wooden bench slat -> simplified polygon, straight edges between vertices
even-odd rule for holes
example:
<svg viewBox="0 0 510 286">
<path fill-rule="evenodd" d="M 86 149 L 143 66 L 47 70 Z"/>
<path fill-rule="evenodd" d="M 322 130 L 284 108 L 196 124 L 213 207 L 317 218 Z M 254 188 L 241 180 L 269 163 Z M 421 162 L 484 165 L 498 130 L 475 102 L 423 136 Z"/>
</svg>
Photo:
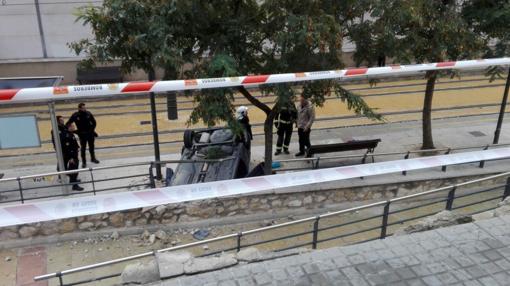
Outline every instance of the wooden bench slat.
<svg viewBox="0 0 510 286">
<path fill-rule="evenodd" d="M 308 151 L 308 155 L 324 153 L 340 152 L 367 149 L 371 152 L 376 148 L 381 139 L 374 139 L 370 140 L 363 140 L 353 141 L 341 143 L 326 144 L 312 145 Z"/>
</svg>

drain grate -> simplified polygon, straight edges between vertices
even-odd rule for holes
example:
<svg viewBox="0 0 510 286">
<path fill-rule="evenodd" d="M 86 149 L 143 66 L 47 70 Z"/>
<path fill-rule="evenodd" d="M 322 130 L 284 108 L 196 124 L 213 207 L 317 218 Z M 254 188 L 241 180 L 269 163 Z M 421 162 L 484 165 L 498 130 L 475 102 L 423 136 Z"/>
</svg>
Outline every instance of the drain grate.
<svg viewBox="0 0 510 286">
<path fill-rule="evenodd" d="M 147 125 L 151 124 L 151 121 L 140 121 L 140 125 Z"/>
<path fill-rule="evenodd" d="M 471 131 L 473 132 L 468 132 L 475 137 L 482 137 L 486 136 L 486 134 L 482 132 L 478 131 Z"/>
</svg>

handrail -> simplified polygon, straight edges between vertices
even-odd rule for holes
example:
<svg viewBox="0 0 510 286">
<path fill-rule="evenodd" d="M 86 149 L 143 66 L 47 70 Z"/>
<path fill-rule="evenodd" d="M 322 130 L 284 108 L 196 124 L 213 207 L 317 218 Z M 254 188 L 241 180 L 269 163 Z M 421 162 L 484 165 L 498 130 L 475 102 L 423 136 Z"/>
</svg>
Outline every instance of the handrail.
<svg viewBox="0 0 510 286">
<path fill-rule="evenodd" d="M 294 162 L 311 161 L 315 161 L 318 159 L 322 160 L 335 159 L 339 159 L 356 158 L 366 156 L 371 156 L 369 157 L 400 155 L 409 153 L 410 154 L 415 154 L 435 152 L 450 151 L 471 149 L 484 148 L 497 147 L 510 146 L 510 143 L 502 143 L 500 144 L 489 144 L 473 146 L 465 146 L 453 148 L 444 147 L 444 148 L 427 149 L 419 150 L 413 150 L 402 152 L 395 152 L 373 153 L 365 153 L 345 155 L 329 156 L 323 156 L 306 158 L 302 158 L 288 159 L 278 160 L 278 162 L 283 163 Z"/>
<path fill-rule="evenodd" d="M 4 182 L 35 178 L 58 175 L 62 175 L 78 173 L 111 169 L 130 167 L 137 166 L 142 166 L 154 164 L 154 165 L 158 164 L 165 165 L 163 164 L 186 163 L 200 163 L 221 162 L 234 159 L 234 157 L 226 157 L 228 158 L 216 159 L 211 159 L 189 160 L 173 160 L 155 161 L 151 161 L 135 163 L 125 164 L 119 165 L 105 166 L 90 168 L 84 168 L 72 170 L 61 171 L 30 175 L 15 177 L 6 178 L 0 179 L 0 183 Z"/>
<path fill-rule="evenodd" d="M 49 176 L 60 175 L 64 175 L 74 173 L 88 172 L 93 171 L 119 168 L 157 164 L 165 165 L 163 164 L 184 163 L 195 163 L 218 162 L 235 159 L 232 157 L 226 157 L 228 158 L 216 159 L 184 160 L 172 160 L 150 161 L 117 165 L 96 167 L 92 168 L 85 168 L 73 170 L 44 173 L 17 177 L 13 177 L 0 179 L 0 183 L 19 180 Z M 491 144 L 472 146 L 465 146 L 453 148 L 442 148 L 419 150 L 414 150 L 402 152 L 368 153 L 370 154 L 365 153 L 333 156 L 327 156 L 311 158 L 301 158 L 278 160 L 278 162 L 284 163 L 289 162 L 312 161 L 319 160 L 355 158 L 366 156 L 388 156 L 395 155 L 424 153 L 461 150 L 482 148 L 497 147 L 510 146 L 510 143 L 502 143 L 498 144 Z M 282 169 L 276 169 L 277 171 Z"/>
<path fill-rule="evenodd" d="M 48 279 L 60 277 L 64 275 L 75 273 L 115 264 L 149 256 L 164 252 L 178 250 L 192 247 L 232 238 L 239 237 L 250 234 L 253 234 L 265 231 L 303 223 L 313 221 L 318 221 L 319 219 L 357 211 L 378 206 L 389 206 L 390 203 L 428 195 L 448 190 L 453 190 L 459 187 L 473 184 L 502 177 L 510 177 L 510 172 L 503 173 L 482 178 L 469 181 L 414 194 L 387 200 L 350 208 L 338 211 L 325 213 L 317 216 L 309 217 L 297 220 L 254 229 L 231 234 L 177 246 L 162 249 L 151 252 L 147 252 L 139 254 L 88 265 L 69 269 L 58 272 L 50 273 L 34 277 L 35 281 L 47 280 Z"/>
</svg>

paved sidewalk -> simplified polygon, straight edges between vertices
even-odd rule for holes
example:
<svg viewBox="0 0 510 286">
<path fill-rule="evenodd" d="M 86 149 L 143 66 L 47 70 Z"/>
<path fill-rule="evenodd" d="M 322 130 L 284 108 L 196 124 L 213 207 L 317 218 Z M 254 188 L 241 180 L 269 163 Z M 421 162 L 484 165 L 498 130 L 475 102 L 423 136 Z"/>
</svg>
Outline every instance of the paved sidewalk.
<svg viewBox="0 0 510 286">
<path fill-rule="evenodd" d="M 467 286 L 484 285 L 510 285 L 510 216 L 506 216 L 478 222 L 409 235 L 389 238 L 345 247 L 325 249 L 301 255 L 239 266 L 208 273 L 164 281 L 152 286 L 195 285 L 207 286 L 218 285 L 366 285 L 418 286 L 425 285 L 463 285 Z"/>
</svg>

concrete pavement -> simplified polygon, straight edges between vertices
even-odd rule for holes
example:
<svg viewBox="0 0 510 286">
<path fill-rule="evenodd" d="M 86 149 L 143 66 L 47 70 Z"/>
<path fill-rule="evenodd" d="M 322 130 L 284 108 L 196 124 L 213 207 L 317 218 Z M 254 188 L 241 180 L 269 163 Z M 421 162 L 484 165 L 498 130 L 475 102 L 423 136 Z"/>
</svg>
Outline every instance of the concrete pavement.
<svg viewBox="0 0 510 286">
<path fill-rule="evenodd" d="M 343 247 L 332 248 L 274 260 L 236 266 L 217 271 L 174 279 L 151 284 L 153 286 L 171 286 L 260 285 L 356 285 L 430 286 L 441 285 L 487 286 L 508 285 L 510 277 L 510 215 L 492 219 L 479 221 L 474 223 L 439 229 L 426 232 L 396 237 Z"/>
</svg>

